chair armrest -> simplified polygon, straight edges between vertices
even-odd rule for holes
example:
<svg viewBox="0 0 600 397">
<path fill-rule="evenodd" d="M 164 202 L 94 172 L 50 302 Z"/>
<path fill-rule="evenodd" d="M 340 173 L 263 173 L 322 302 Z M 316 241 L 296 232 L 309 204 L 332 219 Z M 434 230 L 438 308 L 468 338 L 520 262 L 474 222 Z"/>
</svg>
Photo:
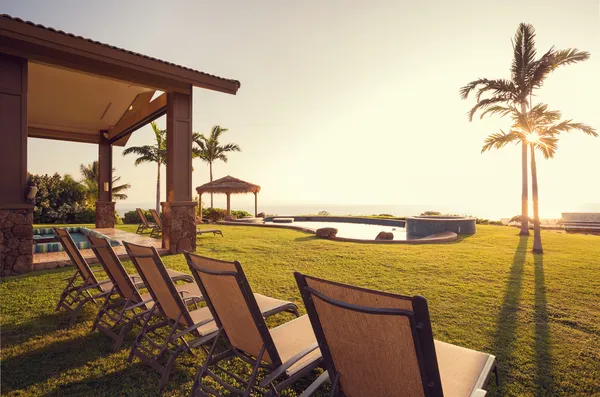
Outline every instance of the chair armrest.
<svg viewBox="0 0 600 397">
<path fill-rule="evenodd" d="M 325 371 L 299 396 L 302 397 L 308 397 L 313 396 L 316 391 L 326 382 L 330 380 L 329 375 L 327 371 Z"/>
<path fill-rule="evenodd" d="M 298 353 L 289 359 L 284 363 L 273 371 L 258 384 L 262 387 L 266 387 L 285 372 L 289 368 L 302 358 L 319 348 L 318 343 L 315 342 L 307 348 Z M 315 360 L 318 361 L 319 359 Z"/>
<path fill-rule="evenodd" d="M 200 327 L 205 325 L 213 321 L 215 321 L 211 318 L 200 322 L 195 324 L 192 326 L 187 328 L 172 337 L 175 339 L 179 338 L 195 330 Z"/>
<path fill-rule="evenodd" d="M 471 397 L 485 397 L 487 393 L 488 392 L 482 389 L 475 389 L 471 395 Z"/>
</svg>

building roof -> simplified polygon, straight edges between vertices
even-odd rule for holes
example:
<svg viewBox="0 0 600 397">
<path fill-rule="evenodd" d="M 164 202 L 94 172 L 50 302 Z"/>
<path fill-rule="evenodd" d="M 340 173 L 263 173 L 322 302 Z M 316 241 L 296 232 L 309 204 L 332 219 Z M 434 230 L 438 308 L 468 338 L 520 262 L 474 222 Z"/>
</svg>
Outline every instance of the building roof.
<svg viewBox="0 0 600 397">
<path fill-rule="evenodd" d="M 252 193 L 256 193 L 260 192 L 261 188 L 260 186 L 230 176 L 226 176 L 221 178 L 197 187 L 196 190 L 198 194 L 209 193 L 222 193 L 229 194 Z"/>
</svg>

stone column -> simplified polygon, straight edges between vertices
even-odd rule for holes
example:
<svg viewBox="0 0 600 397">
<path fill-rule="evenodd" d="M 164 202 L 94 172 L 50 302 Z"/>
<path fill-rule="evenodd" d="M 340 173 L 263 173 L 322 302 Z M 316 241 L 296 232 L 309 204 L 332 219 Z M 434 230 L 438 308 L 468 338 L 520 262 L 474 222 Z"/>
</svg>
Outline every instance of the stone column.
<svg viewBox="0 0 600 397">
<path fill-rule="evenodd" d="M 96 228 L 115 228 L 115 202 L 110 201 L 106 202 L 96 201 Z"/>
<path fill-rule="evenodd" d="M 196 202 L 192 200 L 192 104 L 192 88 L 190 85 L 190 94 L 175 93 L 171 92 L 167 93 L 167 155 L 166 174 L 167 202 L 162 203 L 163 211 L 163 225 L 162 238 L 163 248 L 167 249 L 172 253 L 179 253 L 185 250 L 194 251 L 196 247 L 196 235 L 195 212 Z"/>
<path fill-rule="evenodd" d="M 195 251 L 196 247 L 196 234 L 195 213 L 197 204 L 194 200 L 189 202 L 165 202 L 161 203 L 163 212 L 163 248 L 169 249 L 171 253 L 180 253 L 184 251 Z"/>
<path fill-rule="evenodd" d="M 27 83 L 28 63 L 26 59 L 0 54 L 0 136 L 2 140 L 0 147 L 0 275 L 23 273 L 33 270 L 32 241 L 33 231 L 33 204 L 26 203 L 27 177 Z"/>
<path fill-rule="evenodd" d="M 112 146 L 108 140 L 103 136 L 101 136 L 98 155 L 98 178 L 97 182 L 98 188 L 98 200 L 96 203 L 96 228 L 115 228 L 115 204 L 112 200 Z"/>
</svg>

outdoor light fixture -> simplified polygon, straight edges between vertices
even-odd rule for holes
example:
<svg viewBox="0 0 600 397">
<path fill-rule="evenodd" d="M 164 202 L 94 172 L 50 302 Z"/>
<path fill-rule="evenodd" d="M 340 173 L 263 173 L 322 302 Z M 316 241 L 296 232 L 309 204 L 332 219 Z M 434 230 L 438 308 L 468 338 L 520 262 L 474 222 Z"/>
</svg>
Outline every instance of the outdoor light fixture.
<svg viewBox="0 0 600 397">
<path fill-rule="evenodd" d="M 109 184 L 108 182 L 104 182 L 104 192 L 108 192 L 109 190 Z"/>
</svg>

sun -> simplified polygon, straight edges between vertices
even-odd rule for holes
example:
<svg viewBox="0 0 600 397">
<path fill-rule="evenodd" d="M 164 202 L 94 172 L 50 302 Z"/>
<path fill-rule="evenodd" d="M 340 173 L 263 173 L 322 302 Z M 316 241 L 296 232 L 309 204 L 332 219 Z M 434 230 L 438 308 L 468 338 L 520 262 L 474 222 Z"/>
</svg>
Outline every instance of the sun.
<svg viewBox="0 0 600 397">
<path fill-rule="evenodd" d="M 539 143 L 540 141 L 540 136 L 536 133 L 528 133 L 524 136 L 526 136 L 526 141 L 529 143 Z"/>
</svg>

